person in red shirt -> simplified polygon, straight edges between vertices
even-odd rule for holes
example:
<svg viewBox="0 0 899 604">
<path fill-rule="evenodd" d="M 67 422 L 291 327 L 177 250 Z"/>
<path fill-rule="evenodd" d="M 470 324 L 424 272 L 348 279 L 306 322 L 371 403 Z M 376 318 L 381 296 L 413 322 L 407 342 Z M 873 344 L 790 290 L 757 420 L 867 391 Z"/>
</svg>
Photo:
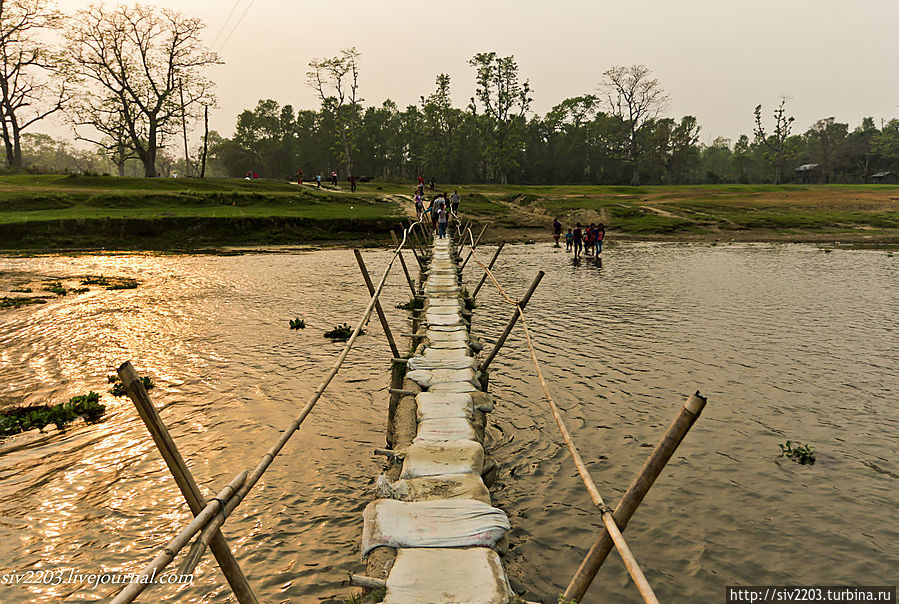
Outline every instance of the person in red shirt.
<svg viewBox="0 0 899 604">
<path fill-rule="evenodd" d="M 585 229 L 585 255 L 593 255 L 594 247 L 594 239 L 595 231 L 594 233 L 595 224 L 591 222 L 590 226 Z"/>
<path fill-rule="evenodd" d="M 254 171 L 253 174 L 253 179 L 258 179 L 259 177 L 259 176 L 258 172 Z"/>
<path fill-rule="evenodd" d="M 600 223 L 596 229 L 595 239 L 595 243 L 596 249 L 595 255 L 598 256 L 602 253 L 602 245 L 605 234 L 604 224 Z"/>
</svg>

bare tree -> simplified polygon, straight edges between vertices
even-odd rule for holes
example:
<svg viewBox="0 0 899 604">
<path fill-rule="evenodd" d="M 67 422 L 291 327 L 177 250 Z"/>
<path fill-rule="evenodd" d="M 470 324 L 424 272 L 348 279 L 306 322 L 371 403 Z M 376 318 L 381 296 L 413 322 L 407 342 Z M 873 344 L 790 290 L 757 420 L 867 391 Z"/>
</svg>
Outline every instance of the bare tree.
<svg viewBox="0 0 899 604">
<path fill-rule="evenodd" d="M 180 12 L 141 5 L 120 6 L 108 11 L 103 6 L 93 5 L 77 14 L 68 35 L 73 62 L 78 66 L 82 84 L 80 100 L 82 123 L 108 135 L 122 122 L 130 147 L 143 164 L 145 176 L 156 177 L 158 153 L 166 137 L 174 134 L 185 115 L 196 116 L 204 104 L 212 104 L 211 83 L 202 73 L 204 68 L 220 62 L 218 56 L 201 44 L 200 35 L 205 26 L 201 20 L 187 17 Z M 184 100 L 180 96 L 183 85 Z"/>
<path fill-rule="evenodd" d="M 625 123 L 628 128 L 628 140 L 627 159 L 633 168 L 631 185 L 639 185 L 639 162 L 643 152 L 640 139 L 644 126 L 657 118 L 666 105 L 669 99 L 657 79 L 651 77 L 651 70 L 644 65 L 632 65 L 628 66 L 614 66 L 604 72 L 601 86 L 605 91 L 611 114 Z"/>
<path fill-rule="evenodd" d="M 22 131 L 35 123 L 62 109 L 68 98 L 67 79 L 60 55 L 52 51 L 40 38 L 41 32 L 57 27 L 61 18 L 59 13 L 42 0 L 0 0 L 0 127 L 0 132 L 5 148 L 7 163 L 13 169 L 23 168 L 21 144 Z"/>
<path fill-rule="evenodd" d="M 765 146 L 769 158 L 773 163 L 775 170 L 774 184 L 781 184 L 782 172 L 789 153 L 787 144 L 790 134 L 794 117 L 786 115 L 785 107 L 790 97 L 782 95 L 780 103 L 773 113 L 775 121 L 775 127 L 771 136 L 767 135 L 763 127 L 761 113 L 763 106 L 759 105 L 754 109 L 755 121 L 755 133 L 756 142 Z"/>
<path fill-rule="evenodd" d="M 307 84 L 317 92 L 322 104 L 322 110 L 334 119 L 343 150 L 342 154 L 345 162 L 346 175 L 351 176 L 353 167 L 352 157 L 361 104 L 364 99 L 358 96 L 359 59 L 362 54 L 354 47 L 342 49 L 337 57 L 313 59 L 308 63 Z"/>
</svg>

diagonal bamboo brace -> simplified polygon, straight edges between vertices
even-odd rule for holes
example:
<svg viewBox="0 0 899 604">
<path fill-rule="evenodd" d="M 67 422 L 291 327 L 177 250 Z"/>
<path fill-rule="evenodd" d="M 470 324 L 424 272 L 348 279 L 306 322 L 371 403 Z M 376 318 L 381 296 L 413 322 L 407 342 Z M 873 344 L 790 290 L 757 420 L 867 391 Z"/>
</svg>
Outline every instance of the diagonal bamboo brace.
<svg viewBox="0 0 899 604">
<path fill-rule="evenodd" d="M 401 356 L 394 339 L 385 314 L 378 299 L 375 303 L 375 308 L 392 353 L 392 357 L 396 358 Z M 360 251 L 356 248 L 354 254 L 361 270 L 365 282 L 371 296 L 375 296 L 375 289 L 366 267 Z"/>
<path fill-rule="evenodd" d="M 697 392 L 689 397 L 668 429 L 616 507 L 612 515 L 618 528 L 623 531 L 634 513 L 704 408 L 707 400 Z M 594 543 L 563 595 L 563 599 L 580 602 L 612 548 L 614 544 L 608 530 L 603 530 Z"/>
<path fill-rule="evenodd" d="M 188 468 L 154 406 L 142 382 L 130 362 L 126 361 L 116 370 L 128 394 L 149 431 L 165 462 L 187 502 L 192 513 L 196 516 L 206 507 L 206 502 Z M 240 603 L 257 604 L 257 600 L 247 580 L 220 531 L 216 531 L 210 544 L 213 554 L 235 595 Z"/>
<path fill-rule="evenodd" d="M 460 270 L 463 270 L 468 262 L 472 256 L 480 241 L 484 233 L 488 227 L 490 223 L 486 223 L 483 227 L 478 236 L 474 242 L 471 250 L 465 260 L 460 266 Z"/>
</svg>

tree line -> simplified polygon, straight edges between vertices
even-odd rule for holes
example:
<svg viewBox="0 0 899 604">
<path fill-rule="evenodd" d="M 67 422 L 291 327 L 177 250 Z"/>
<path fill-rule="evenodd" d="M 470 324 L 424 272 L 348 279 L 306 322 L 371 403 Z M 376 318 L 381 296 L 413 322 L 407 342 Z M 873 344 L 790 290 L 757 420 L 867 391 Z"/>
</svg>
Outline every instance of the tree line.
<svg viewBox="0 0 899 604">
<path fill-rule="evenodd" d="M 879 122 L 867 117 L 855 129 L 830 117 L 819 120 L 804 132 L 795 132 L 786 97 L 772 108 L 755 107 L 753 132 L 734 141 L 722 138 L 702 145 L 698 120 L 691 116 L 667 117 L 668 96 L 661 84 L 644 65 L 612 66 L 604 72 L 591 93 L 563 100 L 543 116 L 532 111 L 532 90 L 513 57 L 490 52 L 476 53 L 470 60 L 476 91 L 465 108 L 452 106 L 449 75 L 437 74 L 433 91 L 403 109 L 389 99 L 378 105 L 366 105 L 359 84 L 361 54 L 354 48 L 309 62 L 306 82 L 318 97 L 318 108 L 298 109 L 266 99 L 239 114 L 233 136 L 227 138 L 208 130 L 208 111 L 217 102 L 206 69 L 222 61 L 202 42 L 203 22 L 176 11 L 137 4 L 112 7 L 92 5 L 67 18 L 45 0 L 0 0 L 0 130 L 8 169 L 31 167 L 159 176 L 175 172 L 194 177 L 210 175 L 239 177 L 251 170 L 269 178 L 290 179 L 301 169 L 308 176 L 337 169 L 344 178 L 350 175 L 393 181 L 411 180 L 420 175 L 443 182 L 606 184 L 779 183 L 797 178 L 793 168 L 800 164 L 817 164 L 801 177 L 820 182 L 868 182 L 875 171 L 899 171 L 899 119 Z M 72 125 L 75 141 L 91 146 L 92 152 L 32 131 L 33 127 L 52 115 L 62 115 Z M 191 148 L 187 132 L 202 128 L 202 143 Z"/>
</svg>

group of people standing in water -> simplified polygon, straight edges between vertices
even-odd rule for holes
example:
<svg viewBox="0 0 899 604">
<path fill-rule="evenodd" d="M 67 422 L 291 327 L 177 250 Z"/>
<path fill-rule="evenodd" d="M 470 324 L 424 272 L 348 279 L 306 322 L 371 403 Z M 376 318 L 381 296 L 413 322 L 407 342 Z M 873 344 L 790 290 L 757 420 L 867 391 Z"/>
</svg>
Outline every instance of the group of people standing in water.
<svg viewBox="0 0 899 604">
<path fill-rule="evenodd" d="M 602 246 L 605 235 L 605 228 L 603 223 L 592 223 L 586 227 L 577 222 L 574 228 L 569 228 L 565 234 L 566 251 L 573 251 L 575 258 L 579 258 L 583 250 L 585 255 L 598 258 L 602 251 Z M 559 241 L 561 237 L 563 228 L 559 219 L 555 217 L 552 228 L 555 247 L 560 247 Z"/>
</svg>

